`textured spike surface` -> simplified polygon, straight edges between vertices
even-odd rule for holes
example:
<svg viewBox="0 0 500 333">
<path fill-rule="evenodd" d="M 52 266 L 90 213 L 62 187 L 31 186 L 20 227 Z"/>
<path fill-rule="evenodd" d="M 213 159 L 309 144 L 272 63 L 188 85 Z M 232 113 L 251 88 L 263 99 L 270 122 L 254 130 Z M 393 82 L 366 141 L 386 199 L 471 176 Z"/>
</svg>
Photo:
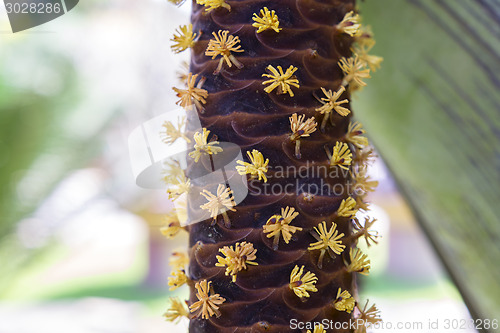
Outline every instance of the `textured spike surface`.
<svg viewBox="0 0 500 333">
<path fill-rule="evenodd" d="M 227 300 L 220 307 L 221 317 L 212 316 L 208 319 L 194 318 L 190 319 L 190 332 L 301 332 L 290 328 L 290 321 L 310 322 L 328 319 L 338 322 L 348 321 L 351 317 L 346 311 L 336 311 L 333 305 L 339 287 L 355 295 L 355 274 L 346 272 L 344 261 L 354 243 L 350 218 L 335 216 L 341 202 L 349 196 L 345 186 L 350 174 L 334 167 L 335 176 L 316 173 L 320 166 L 330 170 L 325 144 L 330 152 L 337 141 L 344 142 L 351 115 L 343 117 L 334 112 L 333 125 L 329 123 L 324 132 L 317 130 L 306 139 L 301 140 L 301 159 L 295 157 L 295 143 L 290 141 L 290 116 L 295 113 L 317 118 L 318 125 L 322 119 L 315 110 L 321 105 L 313 94 L 321 94 L 321 87 L 335 91 L 341 87 L 343 74 L 337 63 L 341 57 L 350 57 L 353 38 L 337 31 L 335 27 L 349 11 L 354 10 L 354 1 L 325 0 L 321 1 L 301 0 L 247 1 L 230 1 L 231 11 L 219 7 L 207 14 L 203 6 L 193 4 L 192 22 L 194 32 L 201 31 L 201 37 L 192 50 L 191 73 L 207 77 L 203 87 L 209 93 L 204 113 L 199 115 L 203 126 L 210 130 L 222 142 L 231 142 L 239 145 L 244 153 L 256 148 L 269 160 L 268 183 L 249 180 L 249 195 L 236 208 L 235 212 L 227 212 L 232 224 L 228 229 L 220 218 L 214 226 L 210 220 L 190 225 L 190 262 L 188 276 L 194 282 L 206 279 L 212 282 L 213 290 Z M 257 266 L 251 266 L 237 274 L 236 283 L 226 276 L 224 267 L 215 267 L 220 248 L 244 241 L 251 242 L 257 250 Z M 213 32 L 225 30 L 241 39 L 242 53 L 234 53 L 243 68 L 224 66 L 219 75 L 212 75 L 219 62 L 206 56 L 205 51 Z M 335 222 L 340 233 L 347 235 L 341 239 L 347 250 L 333 258 L 325 254 L 322 269 L 318 267 L 319 251 L 307 251 L 308 246 L 317 240 L 310 233 L 321 221 Z M 294 207 L 299 213 L 292 224 L 303 229 L 294 233 L 289 245 L 280 240 L 278 251 L 273 249 L 273 239 L 263 234 L 263 226 L 270 217 L 287 206 Z M 292 65 L 298 68 L 296 75 L 301 88 L 291 88 L 296 96 L 264 92 L 263 76 L 268 65 L 285 69 Z M 318 276 L 317 291 L 302 301 L 289 287 L 290 273 L 297 264 Z M 277 33 L 270 29 L 257 34 L 251 17 L 264 7 L 275 10 L 283 30 Z M 197 300 L 192 282 L 190 304 Z M 335 189 L 335 193 L 325 190 L 324 183 Z M 346 91 L 341 99 L 350 97 Z"/>
</svg>

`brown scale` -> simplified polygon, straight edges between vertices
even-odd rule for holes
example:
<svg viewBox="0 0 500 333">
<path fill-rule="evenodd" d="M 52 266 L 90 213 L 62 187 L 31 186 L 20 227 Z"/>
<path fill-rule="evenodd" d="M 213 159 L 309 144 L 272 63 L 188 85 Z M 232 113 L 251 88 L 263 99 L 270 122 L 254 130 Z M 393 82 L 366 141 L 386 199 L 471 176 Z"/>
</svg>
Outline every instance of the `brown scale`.
<svg viewBox="0 0 500 333">
<path fill-rule="evenodd" d="M 207 78 L 203 88 L 209 92 L 204 113 L 200 114 L 201 124 L 215 134 L 220 142 L 238 143 L 246 158 L 246 151 L 257 149 L 269 160 L 268 184 L 295 184 L 297 177 L 273 177 L 273 168 L 292 166 L 298 168 L 307 164 L 328 165 L 325 144 L 331 152 L 336 141 L 343 141 L 352 113 L 345 117 L 333 114 L 334 126 L 328 123 L 324 133 L 318 130 L 323 116 L 314 111 L 321 105 L 312 93 L 322 96 L 320 87 L 337 91 L 344 77 L 337 63 L 341 57 L 349 57 L 353 38 L 336 30 L 335 25 L 341 21 L 345 14 L 354 9 L 354 0 L 292 0 L 246 1 L 229 1 L 231 12 L 221 7 L 206 14 L 205 7 L 193 3 L 192 23 L 194 32 L 202 31 L 201 37 L 192 50 L 191 72 Z M 189 226 L 190 242 L 190 263 L 188 275 L 192 281 L 189 305 L 197 301 L 194 283 L 204 279 L 211 281 L 214 292 L 227 299 L 220 307 L 221 317 L 212 316 L 208 319 L 194 318 L 190 320 L 190 332 L 293 332 L 289 326 L 292 319 L 305 322 L 326 320 L 347 321 L 352 317 L 348 312 L 335 310 L 333 304 L 339 287 L 355 295 L 355 276 L 345 271 L 343 258 L 347 257 L 352 244 L 344 239 L 345 251 L 334 259 L 325 254 L 322 270 L 318 268 L 319 250 L 307 251 L 309 244 L 317 241 L 309 232 L 322 221 L 337 223 L 339 233 L 352 234 L 352 227 L 349 218 L 336 218 L 336 212 L 342 200 L 348 197 L 347 192 L 336 196 L 312 196 L 305 193 L 290 195 L 257 195 L 255 190 L 251 190 L 246 199 L 236 207 L 236 212 L 228 212 L 232 228 L 226 228 L 220 216 L 216 224 L 212 226 L 212 219 Z M 254 243 L 258 265 L 239 272 L 235 283 L 225 274 L 225 268 L 215 266 L 220 247 L 244 241 Z M 213 60 L 204 54 L 212 33 L 224 29 L 240 38 L 243 52 L 233 54 L 245 66 L 239 70 L 235 65 L 229 68 L 225 62 L 219 75 L 213 75 L 220 58 Z M 278 250 L 273 250 L 273 240 L 263 233 L 262 227 L 271 216 L 277 214 L 287 206 L 293 207 L 301 214 L 293 220 L 292 225 L 304 229 L 295 233 L 289 244 L 280 239 Z M 269 64 L 287 69 L 291 64 L 299 69 L 295 73 L 301 88 L 292 88 L 295 96 L 264 92 L 262 75 Z M 294 113 L 305 114 L 307 118 L 315 116 L 318 129 L 308 137 L 301 140 L 301 160 L 294 155 L 295 144 L 289 140 L 291 132 L 288 118 Z M 304 267 L 318 276 L 317 292 L 312 292 L 309 298 L 302 300 L 289 289 L 290 273 L 296 265 Z M 278 34 L 270 29 L 257 34 L 252 24 L 253 13 L 258 13 L 264 6 L 276 11 L 282 29 Z M 345 183 L 348 179 L 344 177 L 334 178 L 323 179 L 332 185 Z M 300 178 L 300 184 L 319 183 L 320 177 Z M 341 97 L 350 99 L 347 92 Z M 256 187 L 263 185 L 259 182 L 254 182 Z"/>
</svg>

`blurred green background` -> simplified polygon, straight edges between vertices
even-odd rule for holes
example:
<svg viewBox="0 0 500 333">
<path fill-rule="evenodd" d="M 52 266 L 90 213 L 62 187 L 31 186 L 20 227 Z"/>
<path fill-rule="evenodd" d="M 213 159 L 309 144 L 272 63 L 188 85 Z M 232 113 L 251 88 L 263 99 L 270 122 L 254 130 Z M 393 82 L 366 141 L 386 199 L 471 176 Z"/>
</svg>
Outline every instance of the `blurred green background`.
<svg viewBox="0 0 500 333">
<path fill-rule="evenodd" d="M 178 83 L 177 72 L 190 54 L 174 55 L 170 50 L 170 39 L 176 27 L 189 21 L 190 3 L 178 8 L 165 1 L 110 0 L 81 2 L 75 9 L 55 21 L 21 33 L 11 34 L 5 11 L 0 13 L 0 264 L 0 332 L 142 332 L 186 331 L 186 321 L 175 327 L 161 319 L 170 295 L 188 295 L 185 288 L 169 293 L 166 283 L 169 273 L 168 258 L 171 251 L 186 246 L 186 237 L 165 240 L 158 231 L 162 216 L 172 208 L 164 192 L 141 189 L 135 185 L 127 150 L 127 137 L 136 126 L 172 108 L 176 100 L 172 87 Z M 427 327 L 429 319 L 469 320 L 471 316 L 500 320 L 499 253 L 500 249 L 499 212 L 500 157 L 499 38 L 500 4 L 496 1 L 413 1 L 373 0 L 359 3 L 365 22 L 372 26 L 377 42 L 373 53 L 386 59 L 365 88 L 355 96 L 355 111 L 382 157 L 372 168 L 371 176 L 381 182 L 378 190 L 371 198 L 382 238 L 379 245 L 368 249 L 374 271 L 369 278 L 361 278 L 361 302 L 368 298 L 380 307 L 384 321 L 407 323 L 410 327 L 385 331 L 438 332 Z"/>
</svg>

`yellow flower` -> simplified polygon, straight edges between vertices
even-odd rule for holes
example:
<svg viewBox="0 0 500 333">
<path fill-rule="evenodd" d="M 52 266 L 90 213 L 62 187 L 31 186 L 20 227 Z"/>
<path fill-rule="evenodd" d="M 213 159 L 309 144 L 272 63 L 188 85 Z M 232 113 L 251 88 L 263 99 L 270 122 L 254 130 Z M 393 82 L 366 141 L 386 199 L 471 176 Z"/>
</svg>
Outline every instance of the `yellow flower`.
<svg viewBox="0 0 500 333">
<path fill-rule="evenodd" d="M 269 238 L 274 237 L 273 244 L 273 248 L 276 250 L 278 247 L 279 240 L 281 235 L 286 244 L 288 244 L 294 232 L 304 230 L 300 227 L 297 227 L 289 225 L 294 218 L 300 214 L 292 207 L 288 207 L 288 205 L 285 209 L 281 208 L 281 215 L 275 215 L 271 216 L 263 227 L 263 232 L 268 233 L 267 237 Z"/>
<path fill-rule="evenodd" d="M 305 137 L 309 137 L 311 133 L 315 132 L 317 127 L 317 123 L 315 122 L 314 117 L 309 118 L 304 122 L 305 116 L 304 114 L 299 116 L 295 113 L 289 118 L 292 134 L 290 137 L 291 142 L 295 141 L 295 154 L 298 159 L 302 158 L 301 157 L 300 148 L 300 138 Z"/>
<path fill-rule="evenodd" d="M 163 315 L 167 321 L 173 322 L 176 321 L 178 322 L 182 317 L 188 317 L 189 313 L 182 302 L 180 301 L 178 297 L 170 297 L 170 302 L 171 304 L 169 309 Z"/>
<path fill-rule="evenodd" d="M 363 324 L 359 324 L 353 333 L 366 333 L 366 328 L 368 323 L 374 325 L 382 321 L 383 320 L 379 317 L 380 312 L 374 303 L 369 309 L 368 307 L 368 299 L 363 308 L 364 309 L 360 309 L 358 304 L 357 307 L 359 311 L 359 315 L 355 318 Z"/>
<path fill-rule="evenodd" d="M 280 94 L 284 94 L 288 93 L 292 97 L 294 96 L 293 92 L 290 86 L 295 86 L 293 87 L 299 88 L 299 82 L 294 74 L 298 69 L 292 65 L 284 73 L 281 66 L 277 66 L 278 70 L 275 69 L 272 65 L 268 65 L 266 69 L 272 74 L 262 74 L 262 76 L 270 79 L 261 83 L 264 85 L 271 84 L 263 90 L 268 93 L 272 92 L 276 88 L 278 88 L 277 93 Z"/>
<path fill-rule="evenodd" d="M 185 196 L 181 199 L 183 200 L 177 200 L 175 206 L 175 211 L 177 212 L 178 218 L 182 225 L 186 225 L 184 224 L 187 223 L 188 218 L 187 205 L 187 196 Z"/>
<path fill-rule="evenodd" d="M 346 311 L 347 313 L 351 313 L 354 308 L 355 304 L 355 300 L 347 290 L 341 291 L 341 288 L 339 288 L 338 291 L 334 305 L 335 309 L 339 311 Z"/>
<path fill-rule="evenodd" d="M 375 44 L 375 41 L 373 37 L 374 35 L 371 29 L 371 27 L 362 25 L 359 32 L 358 33 L 355 37 L 355 41 L 359 46 L 363 46 L 367 48 L 368 50 L 372 48 Z"/>
<path fill-rule="evenodd" d="M 191 141 L 184 133 L 181 129 L 185 126 L 185 122 L 186 118 L 184 115 L 182 118 L 178 119 L 177 127 L 174 126 L 171 121 L 165 121 L 162 126 L 164 129 L 164 131 L 160 133 L 163 142 L 170 145 L 174 143 L 177 139 L 181 138 L 185 139 L 189 144 Z"/>
<path fill-rule="evenodd" d="M 321 130 L 324 130 L 328 118 L 332 115 L 332 111 L 335 110 L 339 115 L 343 116 L 347 116 L 350 112 L 350 110 L 346 108 L 341 106 L 341 104 L 349 103 L 347 99 L 341 101 L 337 101 L 342 94 L 346 89 L 342 86 L 337 92 L 333 92 L 322 87 L 321 89 L 324 94 L 326 98 L 317 99 L 324 105 L 314 110 L 324 115 L 323 120 L 321 126 Z"/>
<path fill-rule="evenodd" d="M 243 66 L 230 52 L 245 52 L 241 49 L 241 45 L 237 45 L 240 41 L 239 37 L 231 35 L 228 36 L 229 31 L 225 30 L 219 30 L 217 34 L 214 32 L 212 33 L 215 39 L 210 39 L 209 43 L 205 52 L 205 56 L 211 56 L 214 60 L 219 54 L 222 58 L 219 60 L 219 64 L 213 74 L 218 74 L 222 68 L 223 63 L 225 59 L 227 66 L 232 68 L 232 64 L 241 69 Z"/>
<path fill-rule="evenodd" d="M 366 83 L 361 79 L 370 78 L 370 70 L 365 68 L 362 63 L 357 56 L 346 59 L 345 57 L 341 58 L 339 62 L 339 66 L 342 70 L 345 76 L 343 82 L 344 86 L 353 82 L 360 86 L 366 86 Z"/>
<path fill-rule="evenodd" d="M 359 15 L 353 13 L 355 12 L 351 11 L 346 14 L 341 22 L 336 26 L 337 30 L 343 33 L 345 33 L 351 36 L 355 36 L 359 34 L 359 30 L 361 26 L 359 17 Z"/>
<path fill-rule="evenodd" d="M 163 181 L 164 181 L 166 185 L 176 185 L 180 183 L 186 182 L 185 179 L 187 179 L 184 170 L 180 167 L 180 163 L 176 160 L 172 161 L 172 162 L 168 161 L 164 164 L 164 168 L 162 171 L 163 175 L 164 173 Z"/>
<path fill-rule="evenodd" d="M 356 203 L 356 201 L 351 197 L 346 198 L 348 199 L 343 199 L 337 211 L 337 216 L 342 217 L 352 217 L 357 213 L 357 209 L 355 209 Z"/>
<path fill-rule="evenodd" d="M 306 272 L 302 277 L 304 266 L 301 266 L 300 271 L 298 266 L 296 265 L 292 271 L 290 277 L 290 282 L 289 287 L 297 296 L 301 298 L 305 297 L 306 298 L 310 297 L 309 292 L 316 292 L 318 291 L 315 285 L 318 279 L 315 274 L 311 272 Z"/>
<path fill-rule="evenodd" d="M 357 272 L 364 275 L 369 275 L 370 267 L 370 261 L 367 257 L 367 255 L 363 253 L 360 249 L 355 249 L 354 252 L 352 248 L 351 248 L 349 253 L 350 261 L 351 262 L 346 268 L 348 273 Z"/>
<path fill-rule="evenodd" d="M 366 216 L 364 225 L 361 224 L 357 218 L 354 218 L 353 221 L 354 225 L 354 229 L 356 232 L 353 236 L 356 240 L 360 237 L 365 237 L 365 240 L 368 247 L 372 244 L 369 243 L 372 242 L 376 244 L 378 244 L 378 243 L 377 239 L 380 237 L 377 231 L 374 231 L 370 230 L 373 225 L 377 220 L 378 219 L 373 219 L 371 220 L 367 217 Z"/>
<path fill-rule="evenodd" d="M 189 263 L 189 259 L 186 253 L 175 251 L 177 252 L 173 252 L 169 260 L 169 264 L 172 268 L 174 270 L 184 269 L 188 264 Z"/>
<path fill-rule="evenodd" d="M 348 132 L 346 135 L 346 140 L 354 145 L 358 148 L 361 149 L 367 146 L 368 146 L 368 140 L 367 138 L 362 136 L 366 131 L 362 128 L 362 124 L 358 122 L 350 122 L 349 126 L 348 127 Z"/>
<path fill-rule="evenodd" d="M 226 299 L 217 294 L 212 295 L 213 291 L 211 287 L 211 282 L 207 282 L 207 280 L 203 280 L 196 283 L 195 287 L 197 291 L 196 296 L 198 300 L 190 306 L 190 312 L 194 314 L 194 317 L 200 317 L 201 314 L 202 319 L 209 319 L 211 316 L 216 315 L 216 317 L 220 317 L 219 305 L 225 302 Z"/>
<path fill-rule="evenodd" d="M 365 147 L 362 149 L 358 149 L 355 159 L 358 165 L 367 165 L 373 162 L 373 161 L 376 156 L 375 152 L 374 152 L 373 148 L 368 146 L 369 147 Z"/>
<path fill-rule="evenodd" d="M 162 173 L 164 175 L 163 180 L 167 185 L 174 184 L 178 183 L 178 179 L 182 179 L 185 175 L 184 171 L 180 166 L 180 165 L 179 161 L 175 160 L 171 161 L 167 161 L 163 164 L 163 168 Z"/>
<path fill-rule="evenodd" d="M 241 175 L 249 174 L 253 177 L 258 176 L 258 180 L 262 179 L 267 182 L 266 172 L 268 171 L 268 167 L 269 159 L 264 160 L 263 154 L 254 148 L 251 153 L 247 150 L 247 154 L 251 162 L 252 163 L 244 162 L 238 159 L 237 163 L 242 165 L 240 166 L 236 166 L 237 171 Z"/>
<path fill-rule="evenodd" d="M 325 330 L 323 325 L 321 324 L 317 325 L 314 326 L 314 332 L 312 333 L 326 333 L 326 330 Z M 308 329 L 307 333 L 311 333 L 310 329 L 309 331 Z"/>
<path fill-rule="evenodd" d="M 311 251 L 316 250 L 321 250 L 320 255 L 318 261 L 318 267 L 322 269 L 322 263 L 324 255 L 327 251 L 331 258 L 333 258 L 344 250 L 345 246 L 340 239 L 344 236 L 344 233 L 338 234 L 338 231 L 336 229 L 337 225 L 333 222 L 331 227 L 329 231 L 327 231 L 326 222 L 324 221 L 316 227 L 314 227 L 314 231 L 311 232 L 312 236 L 318 241 L 314 243 L 311 243 L 307 250 Z"/>
<path fill-rule="evenodd" d="M 185 50 L 194 46 L 196 37 L 196 33 L 193 33 L 192 24 L 184 25 L 179 27 L 176 31 L 177 34 L 174 34 L 173 39 L 169 39 L 175 43 L 171 47 L 175 53 L 179 53 Z"/>
<path fill-rule="evenodd" d="M 160 228 L 160 232 L 167 238 L 173 238 L 174 236 L 178 234 L 178 232 L 182 229 L 179 223 L 177 222 L 173 222 L 168 225 L 168 226 Z"/>
<path fill-rule="evenodd" d="M 302 137 L 309 137 L 312 132 L 316 131 L 317 124 L 314 119 L 314 117 L 309 118 L 304 122 L 305 115 L 297 116 L 297 113 L 294 113 L 290 118 L 289 116 L 290 125 L 292 133 L 291 141 L 294 141 Z"/>
<path fill-rule="evenodd" d="M 180 83 L 186 83 L 188 78 L 189 72 L 189 63 L 186 61 L 182 61 L 180 67 L 176 72 L 177 77 Z"/>
<path fill-rule="evenodd" d="M 258 265 L 254 260 L 256 259 L 256 255 L 257 250 L 254 248 L 252 243 L 243 242 L 241 243 L 236 243 L 235 247 L 229 246 L 225 246 L 218 250 L 226 257 L 219 256 L 217 255 L 216 257 L 218 261 L 215 265 L 219 267 L 226 267 L 225 276 L 232 275 L 232 281 L 236 282 L 237 273 L 243 270 L 247 270 L 247 265 Z"/>
<path fill-rule="evenodd" d="M 367 49 L 367 47 L 363 45 L 356 45 L 352 50 L 352 51 L 358 58 L 361 64 L 366 67 L 367 66 L 369 67 L 371 71 L 375 72 L 379 67 L 380 69 L 380 65 L 383 60 L 383 58 L 378 56 L 370 55 L 368 53 L 369 49 Z"/>
<path fill-rule="evenodd" d="M 353 178 L 355 182 L 354 187 L 354 193 L 359 197 L 364 197 L 369 192 L 373 192 L 378 185 L 378 181 L 367 180 L 370 178 L 366 175 L 367 171 L 367 167 L 364 165 L 358 166 L 358 170 L 353 173 Z"/>
<path fill-rule="evenodd" d="M 170 286 L 169 290 L 171 291 L 176 289 L 185 284 L 188 280 L 184 270 L 177 270 L 172 273 L 173 276 L 168 278 L 168 285 Z"/>
<path fill-rule="evenodd" d="M 176 102 L 177 105 L 180 105 L 184 108 L 189 108 L 194 104 L 201 113 L 204 109 L 202 104 L 206 104 L 206 100 L 204 99 L 208 97 L 208 91 L 201 88 L 205 81 L 205 78 L 202 78 L 195 87 L 196 80 L 199 74 L 193 75 L 189 72 L 187 79 L 187 89 L 179 89 L 175 87 L 171 88 L 177 93 L 177 96 L 181 99 Z"/>
<path fill-rule="evenodd" d="M 338 166 L 346 170 L 349 170 L 349 166 L 351 165 L 352 159 L 352 154 L 346 143 L 343 143 L 338 141 L 334 147 L 331 156 L 329 156 L 330 164 L 330 166 Z"/>
<path fill-rule="evenodd" d="M 214 141 L 208 142 L 208 136 L 210 131 L 203 127 L 202 133 L 198 132 L 195 133 L 194 136 L 195 143 L 194 148 L 195 150 L 189 153 L 188 155 L 193 158 L 197 163 L 203 154 L 214 155 L 218 153 L 223 151 L 223 148 L 216 146 L 220 143 L 218 141 Z"/>
<path fill-rule="evenodd" d="M 208 8 L 205 9 L 206 12 L 209 12 L 217 8 L 221 7 L 226 8 L 229 12 L 231 9 L 231 8 L 229 4 L 228 4 L 223 0 L 196 0 L 196 3 L 200 5 L 203 5 Z"/>
<path fill-rule="evenodd" d="M 167 0 L 171 3 L 178 6 L 182 5 L 185 1 L 186 0 Z"/>
<path fill-rule="evenodd" d="M 177 235 L 182 228 L 179 221 L 176 210 L 172 210 L 169 214 L 166 215 L 163 222 L 165 226 L 164 226 L 160 228 L 160 232 L 167 238 L 172 238 Z"/>
<path fill-rule="evenodd" d="M 181 195 L 185 193 L 189 193 L 189 192 L 191 188 L 191 183 L 189 179 L 183 174 L 174 178 L 172 177 L 168 178 L 174 186 L 167 189 L 168 197 L 170 200 L 174 201 L 178 199 Z"/>
<path fill-rule="evenodd" d="M 337 102 L 338 99 L 346 89 L 342 85 L 337 92 L 333 92 L 322 87 L 321 90 L 325 94 L 326 98 L 321 98 L 320 100 L 323 105 L 322 107 L 315 109 L 322 114 L 327 114 L 334 110 L 341 116 L 347 116 L 350 112 L 350 110 L 339 105 L 349 102 L 347 99 Z"/>
<path fill-rule="evenodd" d="M 257 33 L 259 33 L 268 29 L 272 29 L 276 32 L 279 33 L 280 30 L 282 30 L 279 26 L 279 21 L 277 16 L 274 10 L 270 11 L 267 7 L 260 10 L 260 16 L 254 13 L 252 19 L 256 22 L 252 24 L 253 27 L 258 28 Z"/>
<path fill-rule="evenodd" d="M 225 185 L 219 184 L 218 186 L 216 196 L 206 190 L 199 193 L 204 196 L 209 202 L 199 207 L 202 209 L 208 210 L 215 222 L 220 210 L 221 214 L 222 213 L 226 226 L 230 226 L 230 222 L 226 212 L 226 208 L 232 211 L 237 211 L 232 207 L 236 206 L 232 197 L 233 193 L 231 189 L 226 187 Z"/>
<path fill-rule="evenodd" d="M 370 210 L 369 206 L 370 204 L 370 203 L 365 201 L 366 194 L 362 195 L 358 195 L 356 198 L 356 207 L 354 207 L 358 210 L 360 209 L 366 211 L 366 212 Z"/>
</svg>

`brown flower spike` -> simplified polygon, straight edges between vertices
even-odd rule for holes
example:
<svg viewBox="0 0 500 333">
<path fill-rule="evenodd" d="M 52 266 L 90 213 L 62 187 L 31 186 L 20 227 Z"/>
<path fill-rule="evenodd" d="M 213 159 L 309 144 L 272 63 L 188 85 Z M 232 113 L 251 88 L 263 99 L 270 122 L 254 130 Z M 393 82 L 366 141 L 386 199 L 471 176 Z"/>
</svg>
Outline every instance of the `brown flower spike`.
<svg viewBox="0 0 500 333">
<path fill-rule="evenodd" d="M 370 219 L 361 224 L 356 215 L 359 210 L 369 210 L 366 195 L 375 185 L 366 172 L 366 166 L 373 156 L 361 124 L 355 121 L 350 104 L 351 92 L 367 84 L 371 68 L 376 70 L 381 60 L 365 54 L 374 44 L 372 36 L 361 23 L 353 0 L 296 1 L 280 0 L 265 3 L 256 1 L 197 0 L 192 13 L 192 30 L 197 33 L 194 45 L 187 40 L 192 56 L 187 89 L 177 91 L 183 105 L 196 106 L 202 129 L 190 129 L 196 124 L 188 119 L 186 137 L 194 140 L 185 173 L 192 183 L 186 216 L 206 213 L 206 220 L 184 226 L 189 233 L 189 266 L 185 273 L 190 295 L 188 302 L 190 313 L 189 332 L 194 333 L 272 332 L 279 333 L 313 331 L 317 333 L 326 331 L 320 326 L 299 330 L 290 329 L 290 321 L 319 322 L 326 320 L 345 324 L 359 317 L 378 320 L 376 308 L 361 309 L 356 306 L 356 275 L 369 273 L 370 259 L 356 248 L 362 237 L 372 244 L 378 240 Z M 222 177 L 205 183 L 198 180 L 213 172 L 212 167 L 220 171 Z M 185 315 L 178 303 L 168 316 L 173 319 Z M 169 236 L 176 234 L 181 227 L 175 224 L 164 232 Z M 179 136 L 170 129 L 169 142 Z M 328 332 L 351 332 L 355 330 L 328 330 Z M 238 149 L 232 151 L 227 143 L 233 143 Z M 236 186 L 248 181 L 246 189 Z"/>
</svg>

